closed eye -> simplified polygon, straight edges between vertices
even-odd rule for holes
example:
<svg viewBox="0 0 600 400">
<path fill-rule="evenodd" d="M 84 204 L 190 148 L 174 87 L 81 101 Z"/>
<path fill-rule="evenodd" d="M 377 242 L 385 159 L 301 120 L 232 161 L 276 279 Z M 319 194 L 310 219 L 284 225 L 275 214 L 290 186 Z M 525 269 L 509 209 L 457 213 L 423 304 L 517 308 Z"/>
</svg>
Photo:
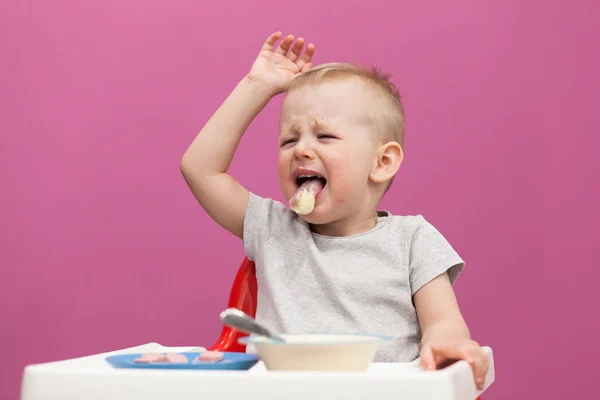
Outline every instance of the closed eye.
<svg viewBox="0 0 600 400">
<path fill-rule="evenodd" d="M 280 146 L 281 147 L 283 147 L 289 144 L 297 141 L 297 139 L 291 138 L 289 139 L 288 139 L 281 141 Z"/>
<path fill-rule="evenodd" d="M 338 138 L 332 135 L 326 134 L 321 134 L 316 137 L 319 139 L 336 139 Z"/>
</svg>

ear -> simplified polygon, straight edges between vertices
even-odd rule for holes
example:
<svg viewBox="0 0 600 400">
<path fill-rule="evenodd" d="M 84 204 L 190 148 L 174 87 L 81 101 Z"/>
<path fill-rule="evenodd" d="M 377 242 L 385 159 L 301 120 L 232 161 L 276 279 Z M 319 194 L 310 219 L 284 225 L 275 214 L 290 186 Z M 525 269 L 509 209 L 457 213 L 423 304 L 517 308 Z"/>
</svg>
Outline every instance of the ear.
<svg viewBox="0 0 600 400">
<path fill-rule="evenodd" d="M 380 147 L 377 152 L 377 157 L 370 175 L 369 176 L 370 180 L 377 183 L 384 183 L 392 179 L 397 172 L 403 160 L 403 150 L 399 143 L 391 140 Z"/>
</svg>

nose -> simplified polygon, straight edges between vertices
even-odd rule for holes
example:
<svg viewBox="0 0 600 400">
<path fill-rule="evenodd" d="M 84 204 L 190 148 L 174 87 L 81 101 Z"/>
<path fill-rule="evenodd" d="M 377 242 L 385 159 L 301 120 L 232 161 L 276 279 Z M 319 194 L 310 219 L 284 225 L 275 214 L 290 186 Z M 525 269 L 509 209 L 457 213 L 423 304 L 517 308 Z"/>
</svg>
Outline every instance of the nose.
<svg viewBox="0 0 600 400">
<path fill-rule="evenodd" d="M 294 147 L 294 157 L 297 159 L 307 158 L 312 160 L 316 158 L 316 154 L 313 149 L 309 142 L 306 139 L 300 138 Z"/>
</svg>

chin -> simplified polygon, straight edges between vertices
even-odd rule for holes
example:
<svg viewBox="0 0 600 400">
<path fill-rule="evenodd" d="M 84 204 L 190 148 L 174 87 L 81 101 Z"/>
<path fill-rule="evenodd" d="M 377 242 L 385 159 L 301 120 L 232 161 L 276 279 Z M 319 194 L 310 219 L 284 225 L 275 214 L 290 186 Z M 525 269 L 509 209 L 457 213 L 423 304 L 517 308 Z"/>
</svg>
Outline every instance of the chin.
<svg viewBox="0 0 600 400">
<path fill-rule="evenodd" d="M 325 215 L 325 213 L 317 211 L 315 207 L 315 209 L 312 213 L 305 215 L 298 215 L 301 219 L 308 223 L 312 225 L 324 225 L 329 223 L 333 221 L 332 220 L 331 216 L 329 216 Z"/>
</svg>

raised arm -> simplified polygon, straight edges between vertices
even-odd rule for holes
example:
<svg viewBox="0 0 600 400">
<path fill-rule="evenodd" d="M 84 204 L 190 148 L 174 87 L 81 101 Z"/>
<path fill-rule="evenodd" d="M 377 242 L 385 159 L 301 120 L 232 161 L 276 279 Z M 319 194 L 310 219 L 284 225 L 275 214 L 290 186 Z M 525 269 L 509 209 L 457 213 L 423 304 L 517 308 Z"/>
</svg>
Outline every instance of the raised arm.
<svg viewBox="0 0 600 400">
<path fill-rule="evenodd" d="M 277 48 L 275 44 L 281 37 L 281 32 L 271 34 L 264 44 L 248 75 L 243 78 L 198 134 L 183 156 L 181 162 L 181 171 L 194 196 L 210 216 L 220 225 L 239 237 L 243 238 L 243 223 L 249 195 L 248 191 L 235 179 L 227 173 L 237 147 L 247 127 L 273 96 L 286 91 L 294 78 L 311 67 L 310 62 L 314 53 L 314 45 L 309 44 L 303 54 L 304 41 L 301 37 L 294 42 L 294 37 L 290 35 L 283 39 Z"/>
</svg>

